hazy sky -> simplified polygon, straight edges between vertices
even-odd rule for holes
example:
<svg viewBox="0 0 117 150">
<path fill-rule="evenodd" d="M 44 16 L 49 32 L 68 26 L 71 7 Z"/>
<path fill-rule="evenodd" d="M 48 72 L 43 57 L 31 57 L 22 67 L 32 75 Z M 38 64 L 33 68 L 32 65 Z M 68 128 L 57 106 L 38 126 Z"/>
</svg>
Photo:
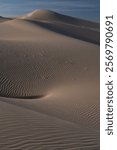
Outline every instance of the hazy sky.
<svg viewBox="0 0 117 150">
<path fill-rule="evenodd" d="M 90 19 L 91 20 L 95 20 L 99 21 L 99 0 L 0 0 L 0 16 L 13 16 L 22 15 L 35 9 L 47 9 L 59 12 L 65 14 L 82 18 Z"/>
</svg>

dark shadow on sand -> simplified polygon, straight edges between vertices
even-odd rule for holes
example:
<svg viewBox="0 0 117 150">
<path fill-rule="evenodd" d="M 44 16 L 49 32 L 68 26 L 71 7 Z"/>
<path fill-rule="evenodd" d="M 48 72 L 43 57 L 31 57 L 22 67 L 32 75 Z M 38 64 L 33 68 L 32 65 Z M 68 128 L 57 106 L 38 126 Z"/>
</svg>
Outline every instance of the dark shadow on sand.
<svg viewBox="0 0 117 150">
<path fill-rule="evenodd" d="M 0 97 L 6 98 L 10 98 L 21 99 L 39 99 L 44 97 L 45 95 L 32 96 L 14 96 L 4 95 L 0 95 Z"/>
<path fill-rule="evenodd" d="M 25 20 L 36 25 L 40 26 L 44 28 L 60 34 L 62 34 L 66 36 L 72 37 L 73 38 L 82 40 L 88 42 L 93 43 L 99 45 L 100 43 L 100 32 L 94 28 L 90 28 L 85 25 L 84 27 L 84 25 L 80 26 L 82 25 L 79 26 L 77 25 L 60 22 L 52 21 L 53 22 L 38 21 L 26 19 Z"/>
</svg>

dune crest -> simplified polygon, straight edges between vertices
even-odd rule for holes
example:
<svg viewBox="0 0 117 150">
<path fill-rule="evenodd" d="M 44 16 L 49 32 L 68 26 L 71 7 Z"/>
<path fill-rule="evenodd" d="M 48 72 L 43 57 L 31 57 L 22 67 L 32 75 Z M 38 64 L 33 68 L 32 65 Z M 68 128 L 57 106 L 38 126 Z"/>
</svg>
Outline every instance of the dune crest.
<svg viewBox="0 0 117 150">
<path fill-rule="evenodd" d="M 41 27 L 53 32 L 55 32 L 64 35 L 74 38 L 89 42 L 91 42 L 95 44 L 100 44 L 100 37 L 99 30 L 100 26 L 99 23 L 89 21 L 81 19 L 68 16 L 51 11 L 47 10 L 35 10 L 19 18 L 19 19 L 25 20 L 36 25 L 41 26 Z"/>
<path fill-rule="evenodd" d="M 99 29 L 100 26 L 99 23 L 94 22 L 82 19 L 69 16 L 65 15 L 49 10 L 40 10 L 36 9 L 38 10 L 34 10 L 21 17 L 21 18 L 28 19 L 36 19 L 48 21 L 50 20 L 51 21 L 58 21 L 65 22 L 70 24 L 79 25 L 79 26 L 82 25 L 86 25 L 87 23 L 87 27 L 91 27 L 94 28 Z"/>
<path fill-rule="evenodd" d="M 25 17 L 38 18 L 47 19 L 56 17 L 54 18 L 56 18 L 58 14 L 52 11 L 48 10 L 35 10 L 31 12 L 26 15 Z"/>
</svg>

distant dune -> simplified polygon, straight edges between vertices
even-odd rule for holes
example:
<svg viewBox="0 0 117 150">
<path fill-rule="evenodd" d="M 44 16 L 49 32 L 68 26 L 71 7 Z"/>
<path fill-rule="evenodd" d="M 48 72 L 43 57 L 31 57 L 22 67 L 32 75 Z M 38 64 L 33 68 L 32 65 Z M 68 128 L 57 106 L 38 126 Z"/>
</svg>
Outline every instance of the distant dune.
<svg viewBox="0 0 117 150">
<path fill-rule="evenodd" d="M 36 10 L 23 16 L 10 19 L 0 17 L 0 109 L 0 150 L 18 150 L 20 149 L 25 150 L 99 150 L 99 73 L 100 56 L 99 43 L 99 23 L 92 22 L 59 14 L 55 12 L 47 10 Z"/>
<path fill-rule="evenodd" d="M 6 21 L 12 20 L 12 18 L 7 18 L 0 16 L 0 23 L 2 23 Z"/>
<path fill-rule="evenodd" d="M 95 28 L 99 29 L 99 23 L 95 23 L 95 22 L 88 21 L 81 19 L 79 19 L 72 17 L 61 14 L 48 10 L 35 10 L 31 12 L 20 18 L 28 19 L 26 18 L 34 19 L 39 20 L 37 19 L 42 20 L 51 21 L 55 21 L 59 22 L 58 21 L 71 24 L 78 25 L 78 26 L 82 25 L 86 26 L 87 23 L 87 27 Z"/>
<path fill-rule="evenodd" d="M 95 23 L 95 22 L 88 21 L 81 19 L 74 18 L 69 16 L 64 16 L 66 15 L 59 14 L 55 12 L 47 10 L 36 10 L 30 13 L 25 16 L 21 17 L 21 18 L 30 20 L 31 21 L 34 23 L 44 27 L 48 29 L 65 35 L 73 37 L 79 39 L 94 43 L 99 44 L 100 42 L 100 37 L 99 30 L 100 26 L 99 23 Z"/>
</svg>

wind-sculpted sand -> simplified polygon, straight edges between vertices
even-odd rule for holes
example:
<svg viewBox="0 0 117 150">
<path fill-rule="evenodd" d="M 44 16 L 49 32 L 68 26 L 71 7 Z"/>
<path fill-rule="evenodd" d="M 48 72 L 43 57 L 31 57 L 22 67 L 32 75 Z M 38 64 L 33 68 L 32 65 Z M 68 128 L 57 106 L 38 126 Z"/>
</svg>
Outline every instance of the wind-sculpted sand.
<svg viewBox="0 0 117 150">
<path fill-rule="evenodd" d="M 0 17 L 0 150 L 99 150 L 99 73 L 99 52 L 99 24 L 97 23 L 62 15 L 51 11 L 43 10 L 37 10 L 25 15 L 11 20 L 6 18 L 3 22 L 3 17 Z"/>
</svg>

